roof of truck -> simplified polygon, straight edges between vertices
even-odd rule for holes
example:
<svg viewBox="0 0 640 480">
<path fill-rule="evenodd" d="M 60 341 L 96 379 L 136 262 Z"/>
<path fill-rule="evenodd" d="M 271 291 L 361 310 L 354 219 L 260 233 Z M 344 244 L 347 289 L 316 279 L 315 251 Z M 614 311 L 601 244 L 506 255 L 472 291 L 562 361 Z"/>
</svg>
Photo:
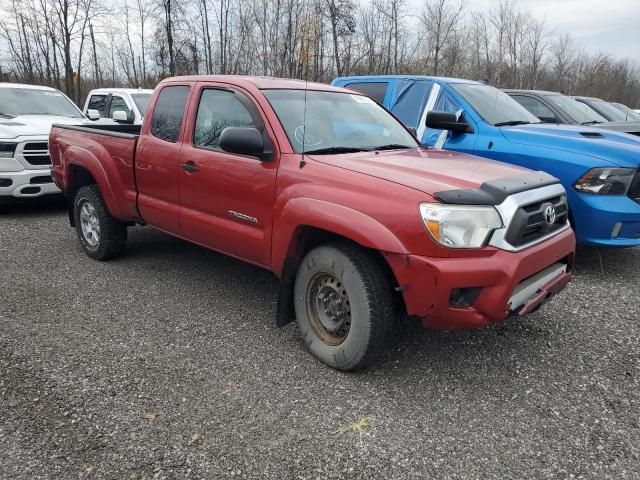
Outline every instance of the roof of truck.
<svg viewBox="0 0 640 480">
<path fill-rule="evenodd" d="M 259 89 L 302 89 L 332 91 L 343 92 L 347 90 L 322 83 L 308 82 L 304 80 L 294 79 L 289 79 L 261 76 L 212 75 L 194 75 L 190 76 L 173 77 L 165 79 L 160 83 L 193 82 L 212 82 L 227 83 L 242 86 L 252 86 Z M 354 93 L 350 90 L 349 93 Z"/>
<path fill-rule="evenodd" d="M 558 92 L 557 92 L 541 90 L 521 89 L 504 89 L 502 90 L 506 93 L 527 93 L 541 95 L 545 96 L 558 95 L 564 95 Z"/>
<path fill-rule="evenodd" d="M 364 75 L 362 76 L 347 76 L 336 78 L 334 82 L 342 80 L 357 80 L 364 81 L 387 80 L 428 80 L 436 82 L 449 83 L 481 84 L 485 82 L 451 77 L 430 76 L 414 75 Z"/>
<path fill-rule="evenodd" d="M 129 88 L 120 88 L 114 87 L 112 88 L 100 88 L 91 90 L 90 94 L 103 93 L 112 93 L 116 92 L 121 93 L 127 93 L 131 94 L 140 93 L 144 93 L 151 94 L 153 91 L 153 89 Z"/>
<path fill-rule="evenodd" d="M 33 85 L 16 83 L 8 83 L 0 82 L 0 88 L 17 88 L 30 89 L 39 90 L 54 91 L 58 91 L 57 89 L 50 87 L 37 85 Z"/>
</svg>

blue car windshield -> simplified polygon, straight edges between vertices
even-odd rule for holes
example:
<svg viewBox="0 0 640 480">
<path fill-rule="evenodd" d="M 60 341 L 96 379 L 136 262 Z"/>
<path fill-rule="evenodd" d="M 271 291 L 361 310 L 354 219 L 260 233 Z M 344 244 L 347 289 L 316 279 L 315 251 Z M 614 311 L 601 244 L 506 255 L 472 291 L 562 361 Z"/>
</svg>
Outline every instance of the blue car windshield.
<svg viewBox="0 0 640 480">
<path fill-rule="evenodd" d="M 483 120 L 490 124 L 498 126 L 512 124 L 518 124 L 541 123 L 541 121 L 522 106 L 515 100 L 505 93 L 491 86 L 483 84 L 476 84 L 460 83 L 451 85 L 471 106 Z"/>
</svg>

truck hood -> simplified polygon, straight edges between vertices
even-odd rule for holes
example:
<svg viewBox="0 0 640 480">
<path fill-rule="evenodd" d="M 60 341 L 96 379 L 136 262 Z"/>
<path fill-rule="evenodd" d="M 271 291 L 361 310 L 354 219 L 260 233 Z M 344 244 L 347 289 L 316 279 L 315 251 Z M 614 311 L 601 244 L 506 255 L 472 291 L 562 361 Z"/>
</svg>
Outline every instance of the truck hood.
<svg viewBox="0 0 640 480">
<path fill-rule="evenodd" d="M 72 118 L 63 116 L 49 115 L 24 115 L 11 118 L 0 117 L 0 139 L 4 140 L 8 139 L 12 139 L 23 136 L 48 136 L 52 125 L 55 124 L 69 124 L 76 125 L 88 122 L 83 118 Z"/>
<path fill-rule="evenodd" d="M 386 151 L 376 153 L 370 152 L 336 155 L 312 155 L 307 157 L 315 161 L 386 180 L 432 195 L 437 192 L 458 189 L 475 189 L 485 182 L 498 179 L 520 175 L 530 171 L 523 168 L 465 154 L 435 149 L 408 149 L 404 150 Z"/>
<path fill-rule="evenodd" d="M 501 127 L 501 132 L 508 141 L 515 143 L 564 151 L 588 156 L 596 158 L 602 166 L 613 165 L 611 166 L 638 168 L 640 164 L 640 137 L 635 137 L 627 134 L 600 128 L 585 127 L 569 125 L 531 124 L 511 127 Z"/>
</svg>

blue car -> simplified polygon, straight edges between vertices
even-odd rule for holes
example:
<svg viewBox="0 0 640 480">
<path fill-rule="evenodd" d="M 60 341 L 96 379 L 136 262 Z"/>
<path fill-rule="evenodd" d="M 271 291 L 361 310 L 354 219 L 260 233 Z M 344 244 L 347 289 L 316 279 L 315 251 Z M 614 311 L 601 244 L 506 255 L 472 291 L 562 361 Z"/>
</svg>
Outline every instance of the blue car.
<svg viewBox="0 0 640 480">
<path fill-rule="evenodd" d="M 582 126 L 548 124 L 542 122 L 505 93 L 484 83 L 460 79 L 417 76 L 359 76 L 337 78 L 331 84 L 363 92 L 382 104 L 409 128 L 414 130 L 423 145 L 468 153 L 550 173 L 561 180 L 567 192 L 571 213 L 571 219 L 579 243 L 611 247 L 630 247 L 640 245 L 640 138 L 628 134 Z"/>
</svg>

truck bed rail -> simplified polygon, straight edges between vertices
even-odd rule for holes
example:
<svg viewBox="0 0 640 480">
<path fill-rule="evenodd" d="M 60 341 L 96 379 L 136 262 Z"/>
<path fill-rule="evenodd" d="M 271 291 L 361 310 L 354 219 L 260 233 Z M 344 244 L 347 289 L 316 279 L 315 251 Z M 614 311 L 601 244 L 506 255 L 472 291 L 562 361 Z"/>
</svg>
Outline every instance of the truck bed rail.
<svg viewBox="0 0 640 480">
<path fill-rule="evenodd" d="M 101 124 L 91 125 L 72 125 L 54 124 L 52 127 L 70 130 L 74 130 L 88 133 L 125 138 L 136 138 L 140 135 L 141 127 L 140 125 Z"/>
</svg>

